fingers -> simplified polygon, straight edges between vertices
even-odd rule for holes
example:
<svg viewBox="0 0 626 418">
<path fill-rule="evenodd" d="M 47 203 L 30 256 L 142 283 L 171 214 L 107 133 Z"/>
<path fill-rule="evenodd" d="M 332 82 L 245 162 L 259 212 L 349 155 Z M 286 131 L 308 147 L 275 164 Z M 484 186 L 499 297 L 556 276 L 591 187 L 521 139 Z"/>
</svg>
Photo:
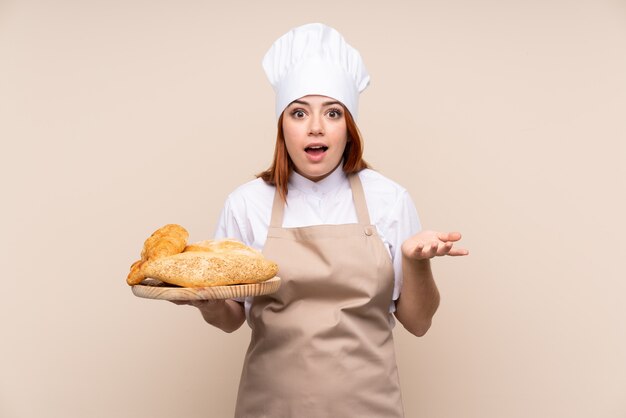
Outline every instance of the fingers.
<svg viewBox="0 0 626 418">
<path fill-rule="evenodd" d="M 440 251 L 439 249 L 437 255 L 440 256 L 441 256 L 449 254 L 452 249 L 453 245 L 453 242 L 446 242 L 442 247 Z"/>
<path fill-rule="evenodd" d="M 453 249 L 446 255 L 453 256 L 464 256 L 469 255 L 469 251 L 466 249 Z"/>
<path fill-rule="evenodd" d="M 444 256 L 448 254 L 449 254 L 453 247 L 453 242 L 444 242 L 446 243 L 439 244 L 436 251 L 435 255 L 438 256 Z"/>
<path fill-rule="evenodd" d="M 458 232 L 438 232 L 436 237 L 442 241 L 448 242 L 449 241 L 454 242 L 459 241 L 462 237 L 462 235 Z"/>
<path fill-rule="evenodd" d="M 457 232 L 448 232 L 422 231 L 403 244 L 403 247 L 407 246 L 410 247 L 402 250 L 409 257 L 417 259 L 429 259 L 435 257 L 448 255 L 453 256 L 459 256 L 468 255 L 469 251 L 465 249 L 454 248 L 454 244 L 462 238 L 461 233 Z"/>
<path fill-rule="evenodd" d="M 453 247 L 453 242 L 447 242 L 443 243 L 441 242 L 433 241 L 426 244 L 418 243 L 414 251 L 415 258 L 422 259 L 427 259 L 436 257 L 449 255 L 450 256 L 461 256 L 468 255 L 469 251 L 466 249 L 459 249 Z"/>
<path fill-rule="evenodd" d="M 168 300 L 177 305 L 187 305 L 195 307 L 200 309 L 208 307 L 214 305 L 219 305 L 226 302 L 223 300 Z"/>
<path fill-rule="evenodd" d="M 416 252 L 423 258 L 431 258 L 437 256 L 442 256 L 448 254 L 451 250 L 453 246 L 453 242 L 446 242 L 432 241 L 426 244 L 419 243 L 416 248 Z"/>
</svg>

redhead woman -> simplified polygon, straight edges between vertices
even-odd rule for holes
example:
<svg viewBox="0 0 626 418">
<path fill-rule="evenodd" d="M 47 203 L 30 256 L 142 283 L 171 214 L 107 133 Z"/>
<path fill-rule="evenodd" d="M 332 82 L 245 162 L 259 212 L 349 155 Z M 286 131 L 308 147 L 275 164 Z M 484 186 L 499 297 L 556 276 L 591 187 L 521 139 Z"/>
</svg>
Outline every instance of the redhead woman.
<svg viewBox="0 0 626 418">
<path fill-rule="evenodd" d="M 242 371 L 235 417 L 403 417 L 403 410 L 392 333 L 396 320 L 417 337 L 426 334 L 439 304 L 439 295 L 430 267 L 430 258 L 467 255 L 469 251 L 455 246 L 462 236 L 456 232 L 423 231 L 414 205 L 406 189 L 370 168 L 362 158 L 363 142 L 357 126 L 358 97 L 370 81 L 360 55 L 336 30 L 321 24 L 308 24 L 291 30 L 276 41 L 264 57 L 263 68 L 276 93 L 277 138 L 272 166 L 228 195 L 214 238 L 234 238 L 262 251 L 266 258 L 277 261 L 282 284 L 277 293 L 240 300 L 193 302 L 207 322 L 229 333 L 247 322 L 253 331 Z"/>
</svg>

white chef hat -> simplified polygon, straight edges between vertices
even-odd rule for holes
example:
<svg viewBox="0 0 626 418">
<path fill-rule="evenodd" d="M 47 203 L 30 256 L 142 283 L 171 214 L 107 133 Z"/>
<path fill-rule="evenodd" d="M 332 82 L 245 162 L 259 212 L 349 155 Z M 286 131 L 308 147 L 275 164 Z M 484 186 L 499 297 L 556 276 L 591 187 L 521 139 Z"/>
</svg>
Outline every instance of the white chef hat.
<svg viewBox="0 0 626 418">
<path fill-rule="evenodd" d="M 292 29 L 275 41 L 263 58 L 262 64 L 266 74 L 276 94 L 276 113 L 277 119 L 291 102 L 301 97 L 313 94 L 331 97 L 341 102 L 356 120 L 358 109 L 358 95 L 368 86 L 370 79 L 359 52 L 348 44 L 340 33 L 332 28 L 320 23 L 311 23 Z"/>
</svg>

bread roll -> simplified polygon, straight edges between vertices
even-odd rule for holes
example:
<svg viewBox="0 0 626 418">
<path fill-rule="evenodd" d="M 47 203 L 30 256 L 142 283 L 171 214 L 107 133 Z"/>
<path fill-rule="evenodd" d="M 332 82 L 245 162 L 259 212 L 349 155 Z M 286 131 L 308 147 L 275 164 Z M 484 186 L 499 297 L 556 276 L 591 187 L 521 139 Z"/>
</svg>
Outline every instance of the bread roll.
<svg viewBox="0 0 626 418">
<path fill-rule="evenodd" d="M 142 260 L 148 260 L 177 254 L 183 251 L 186 245 L 189 235 L 187 230 L 181 226 L 176 224 L 169 224 L 160 228 L 149 237 L 144 244 L 144 247 L 141 254 Z"/>
<path fill-rule="evenodd" d="M 240 251 L 252 256 L 257 255 L 261 255 L 261 253 L 254 249 L 238 241 L 230 239 L 224 239 L 222 240 L 206 240 L 187 245 L 184 249 L 184 252 L 196 251 L 200 251 L 218 253 L 233 252 Z"/>
<path fill-rule="evenodd" d="M 155 231 L 145 242 L 141 254 L 141 259 L 131 265 L 131 270 L 127 278 L 127 284 L 132 285 L 138 284 L 147 277 L 156 279 L 171 284 L 186 287 L 202 287 L 224 285 L 258 283 L 269 279 L 275 276 L 278 270 L 277 264 L 264 258 L 262 253 L 238 241 L 230 239 L 220 240 L 206 240 L 187 245 L 188 233 L 181 225 L 169 224 Z"/>
<path fill-rule="evenodd" d="M 188 231 L 180 225 L 174 224 L 169 224 L 157 229 L 145 242 L 141 254 L 141 259 L 131 265 L 131 269 L 127 278 L 127 284 L 134 285 L 140 283 L 146 277 L 142 271 L 142 267 L 145 262 L 149 260 L 170 256 L 182 252 L 187 244 L 188 235 Z"/>
</svg>

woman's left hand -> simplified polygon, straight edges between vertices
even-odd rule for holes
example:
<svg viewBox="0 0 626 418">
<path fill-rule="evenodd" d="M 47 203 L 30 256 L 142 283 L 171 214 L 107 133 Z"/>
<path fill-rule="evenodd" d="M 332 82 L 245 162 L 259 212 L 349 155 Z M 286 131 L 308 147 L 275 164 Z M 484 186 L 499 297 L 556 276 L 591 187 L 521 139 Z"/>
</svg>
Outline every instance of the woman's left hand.
<svg viewBox="0 0 626 418">
<path fill-rule="evenodd" d="M 410 259 L 421 260 L 425 260 L 433 258 L 437 256 L 462 256 L 470 254 L 468 250 L 454 247 L 454 243 L 461 239 L 461 234 L 457 232 L 422 231 L 417 234 L 407 239 L 402 245 L 402 252 L 404 256 Z"/>
</svg>

